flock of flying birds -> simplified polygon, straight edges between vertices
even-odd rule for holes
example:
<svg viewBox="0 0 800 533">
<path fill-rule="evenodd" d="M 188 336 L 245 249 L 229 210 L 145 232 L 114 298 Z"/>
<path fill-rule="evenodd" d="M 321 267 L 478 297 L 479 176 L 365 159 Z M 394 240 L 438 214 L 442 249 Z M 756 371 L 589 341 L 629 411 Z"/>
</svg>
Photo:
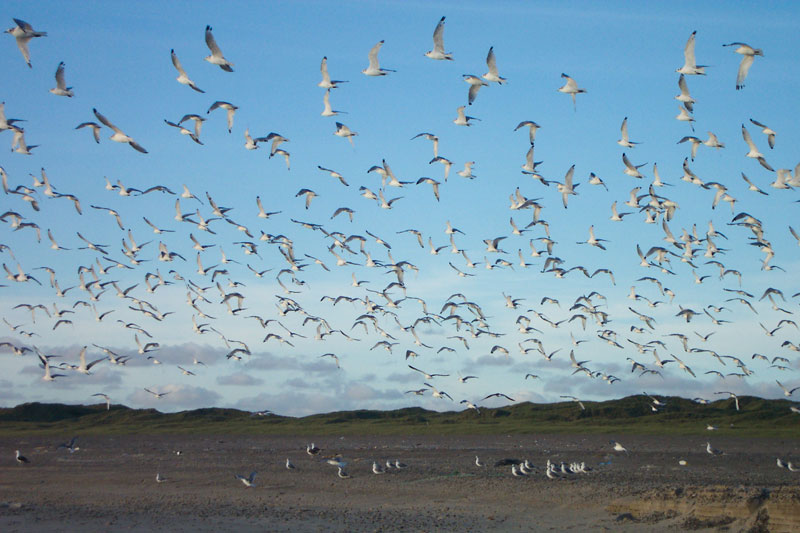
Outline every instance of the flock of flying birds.
<svg viewBox="0 0 800 533">
<path fill-rule="evenodd" d="M 131 362 L 161 364 L 171 357 L 149 330 L 159 322 L 182 328 L 225 350 L 229 366 L 258 357 L 259 345 L 225 334 L 221 313 L 260 338 L 264 348 L 346 366 L 347 354 L 322 347 L 334 339 L 364 353 L 376 350 L 404 359 L 406 373 L 420 377 L 420 386 L 405 394 L 428 395 L 479 411 L 480 403 L 495 398 L 514 403 L 511 390 L 473 396 L 478 375 L 463 375 L 442 385 L 457 372 L 449 369 L 472 350 L 554 368 L 564 380 L 571 375 L 609 383 L 646 376 L 697 378 L 701 368 L 723 380 L 745 380 L 766 367 L 793 373 L 790 352 L 800 351 L 795 313 L 797 294 L 771 286 L 755 292 L 747 275 L 726 260 L 723 242 L 740 241 L 761 252 L 761 271 L 781 270 L 769 234 L 787 231 L 800 243 L 800 236 L 792 227 L 768 228 L 757 215 L 735 210 L 737 186 L 701 178 L 690 168 L 704 147 L 731 150 L 712 132 L 705 140 L 690 134 L 676 141 L 690 145 L 680 184 L 663 182 L 655 165 L 648 185 L 642 164 L 633 163 L 630 154 L 639 143 L 630 139 L 627 117 L 622 120 L 620 146 L 624 174 L 634 181 L 622 212 L 614 200 L 610 220 L 619 225 L 641 223 L 661 226 L 663 239 L 650 245 L 630 244 L 630 261 L 638 261 L 644 273 L 629 290 L 627 311 L 612 317 L 611 304 L 618 304 L 615 274 L 609 266 L 584 267 L 563 259 L 545 216 L 548 208 L 567 209 L 579 194 L 573 164 L 561 181 L 542 176 L 533 155 L 539 124 L 522 116 L 516 129 L 528 133 L 522 174 L 538 191 L 557 191 L 560 205 L 524 195 L 520 186 L 510 195 L 510 226 L 507 234 L 487 236 L 480 247 L 448 220 L 442 235 L 424 235 L 418 228 L 382 225 L 381 212 L 405 205 L 390 190 L 412 192 L 428 186 L 440 204 L 454 162 L 439 154 L 439 135 L 424 131 L 411 138 L 432 142 L 431 169 L 441 169 L 443 176 L 404 181 L 396 176 L 386 158 L 366 171 L 380 179 L 380 189 L 359 186 L 359 196 L 377 205 L 363 234 L 334 229 L 333 224 L 352 225 L 357 210 L 345 204 L 329 216 L 314 209 L 317 192 L 305 186 L 292 198 L 269 198 L 278 211 L 268 211 L 258 196 L 252 204 L 223 207 L 209 193 L 194 195 L 190 184 L 131 187 L 105 178 L 106 202 L 85 206 L 49 168 L 25 175 L 9 175 L 0 167 L 4 190 L 2 237 L 23 235 L 53 251 L 51 267 L 0 243 L 0 254 L 9 284 L 31 286 L 38 299 L 21 302 L 3 297 L 3 319 L 11 339 L 0 346 L 15 356 L 36 355 L 46 381 L 83 379 L 101 365 L 122 367 Z M 479 264 L 488 271 L 513 271 L 521 280 L 593 278 L 595 289 L 567 303 L 542 295 L 495 293 L 504 313 L 488 312 L 489 306 L 461 292 L 459 278 L 477 277 Z M 769 194 L 743 173 L 749 194 L 784 196 L 800 185 L 800 168 L 774 170 L 760 145 L 774 149 L 778 134 L 761 121 L 752 119 L 740 129 L 747 151 L 741 165 L 752 159 L 774 177 Z M 454 293 L 439 305 L 414 294 L 419 269 L 413 257 L 397 257 L 391 242 L 401 240 L 442 260 L 452 270 Z M 694 186 L 697 196 L 708 196 L 712 210 L 724 202 L 732 208 L 727 236 L 709 222 L 705 230 L 695 224 L 680 231 L 670 224 L 681 206 L 665 192 Z M 733 307 L 746 308 L 763 327 L 765 353 L 731 354 L 714 349 L 714 335 L 728 335 L 737 326 L 724 319 Z M 36 339 L 93 320 L 119 332 L 120 346 L 105 346 L 80 338 L 78 353 L 45 353 Z M 71 201 L 77 218 L 103 214 L 118 227 L 122 248 L 101 242 L 49 217 L 50 205 Z M 484 75 L 465 74 L 467 104 L 457 107 L 454 125 L 472 127 L 479 120 L 466 114 L 484 86 L 505 84 L 493 46 L 489 48 Z M 676 118 L 694 128 L 695 102 L 687 80 L 707 72 L 695 59 L 695 31 L 684 47 L 684 65 L 677 69 L 680 112 Z M 148 155 L 146 147 L 113 123 L 114 111 L 93 109 L 94 119 L 75 126 L 92 134 L 85 142 L 105 143 L 105 137 Z M 191 113 L 165 125 L 203 146 L 202 129 L 215 110 L 225 110 L 227 131 L 233 133 L 236 104 L 215 99 L 205 114 Z M 691 295 L 678 295 L 667 285 L 675 275 L 710 284 L 715 271 L 725 300 L 694 308 L 683 305 Z M 0 103 L 0 138 L 9 129 L 14 153 L 32 155 L 35 145 L 26 144 L 24 119 L 13 118 L 14 102 Z M 248 128 L 243 133 L 245 150 L 269 146 L 269 157 L 282 156 L 290 169 L 289 138 L 277 132 L 252 137 Z M 302 278 L 310 271 L 334 278 L 335 269 L 345 270 L 352 281 L 336 295 L 322 295 Z M 28 66 L 32 66 L 30 48 L 48 35 L 15 18 L 11 34 Z M 331 96 L 348 82 L 331 78 L 325 56 L 320 63 L 324 121 L 344 113 L 332 108 Z M 602 361 L 592 362 L 590 342 L 609 345 L 628 366 L 623 377 L 606 370 Z M 742 56 L 735 85 L 740 90 L 761 50 L 735 41 L 724 45 Z M 234 64 L 228 60 L 206 25 L 207 62 L 235 77 Z M 381 40 L 369 51 L 363 76 L 403 76 L 380 65 Z M 454 61 L 444 44 L 444 16 L 433 32 L 433 49 L 423 55 L 432 60 Z M 320 244 L 319 251 L 298 249 L 296 233 L 271 233 L 271 223 L 278 219 Z M 174 202 L 174 215 L 170 221 L 154 209 L 143 217 L 130 200 L 146 196 L 151 205 Z M 317 168 L 330 177 L 343 201 L 350 201 L 350 177 L 319 163 Z M 692 331 L 667 331 L 652 314 L 658 306 L 684 321 Z M 58 63 L 52 95 L 70 98 L 79 90 L 67 85 L 65 62 Z M 175 365 L 185 380 L 192 379 L 206 365 L 197 356 Z M 170 49 L 179 84 L 204 95 Z M 556 90 L 570 96 L 576 110 L 577 96 L 588 91 L 564 73 L 564 85 Z M 599 175 L 591 174 L 580 195 L 598 194 L 609 187 Z M 598 237 L 593 224 L 582 244 L 605 253 L 608 240 Z M 358 132 L 337 121 L 331 133 L 354 144 Z M 58 268 L 61 253 L 83 259 L 76 273 Z M 267 302 L 248 291 L 272 286 L 273 279 L 281 289 Z M 507 384 L 517 389 L 540 378 L 532 371 Z M 555 344 L 544 331 L 569 332 L 570 344 Z M 155 385 L 143 389 L 158 400 L 175 390 Z M 467 161 L 457 175 L 472 181 L 474 161 Z M 155 304 L 155 294 L 170 293 L 166 309 Z M 776 383 L 789 399 L 798 388 Z M 715 393 L 737 401 L 735 392 L 722 390 Z M 573 228 L 552 228 L 568 239 Z M 584 410 L 581 398 L 562 395 Z M 657 412 L 664 404 L 653 399 L 652 409 Z"/>
</svg>

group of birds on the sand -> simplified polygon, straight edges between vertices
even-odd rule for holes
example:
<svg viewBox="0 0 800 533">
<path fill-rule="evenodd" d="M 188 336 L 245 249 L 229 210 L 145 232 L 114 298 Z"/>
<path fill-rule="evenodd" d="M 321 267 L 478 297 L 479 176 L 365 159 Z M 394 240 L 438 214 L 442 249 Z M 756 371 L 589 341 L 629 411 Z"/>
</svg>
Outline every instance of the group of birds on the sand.
<svg viewBox="0 0 800 533">
<path fill-rule="evenodd" d="M 513 477 L 518 478 L 528 477 L 534 474 L 541 475 L 542 471 L 548 480 L 568 480 L 579 474 L 587 474 L 612 463 L 605 461 L 594 467 L 588 467 L 585 461 L 553 462 L 548 458 L 545 465 L 541 467 L 527 459 L 506 458 L 495 461 L 494 468 L 511 467 L 510 472 Z M 352 476 L 346 471 L 349 461 L 343 458 L 341 454 L 322 456 L 322 450 L 312 442 L 306 446 L 306 454 L 316 459 L 313 464 L 322 463 L 335 467 L 339 478 L 348 479 Z M 409 465 L 398 460 L 387 460 L 383 466 L 379 461 L 373 459 L 370 471 L 375 475 L 382 475 L 388 472 L 405 470 Z M 249 489 L 256 486 L 255 480 L 259 472 L 254 470 L 247 475 L 235 473 L 233 477 Z M 80 450 L 76 443 L 78 437 L 74 437 L 67 443 L 60 443 L 55 450 L 65 449 L 72 453 Z M 792 462 L 778 457 L 776 461 L 777 467 L 793 472 L 800 471 Z M 619 442 L 612 440 L 609 445 L 614 452 L 629 454 L 629 450 Z M 705 448 L 707 454 L 714 456 L 728 455 L 721 450 L 713 447 L 708 441 Z M 32 464 L 29 459 L 16 450 L 16 462 L 20 465 Z M 474 465 L 479 469 L 487 468 L 486 462 L 475 454 Z M 298 467 L 287 457 L 285 461 L 285 468 L 290 471 L 298 471 Z M 158 472 L 155 477 L 156 483 L 164 483 L 170 479 Z M 683 458 L 678 463 L 685 468 L 689 463 Z M 181 456 L 183 452 L 177 451 L 176 455 Z M 314 468 L 310 464 L 307 468 Z"/>
<path fill-rule="evenodd" d="M 674 234 L 671 225 L 681 208 L 653 164 L 653 182 L 643 187 L 646 163 L 636 163 L 631 153 L 640 143 L 629 134 L 638 125 L 624 117 L 621 128 L 623 174 L 636 181 L 621 213 L 616 200 L 611 206 L 613 224 L 627 224 L 636 217 L 663 230 L 662 243 L 628 245 L 632 264 L 638 261 L 645 275 L 635 280 L 622 310 L 616 289 L 618 275 L 607 265 L 583 266 L 559 250 L 556 234 L 575 230 L 549 226 L 546 201 L 522 190 L 556 191 L 565 210 L 578 194 L 576 165 L 570 166 L 561 182 L 543 175 L 533 154 L 539 123 L 522 119 L 513 130 L 527 132 L 524 179 L 510 196 L 510 226 L 506 234 L 486 236 L 479 248 L 449 218 L 440 236 L 383 221 L 381 212 L 397 208 L 416 186 L 432 187 L 434 205 L 449 205 L 445 190 L 453 161 L 439 154 L 443 137 L 426 131 L 410 137 L 432 142 L 433 163 L 443 165 L 443 179 L 400 180 L 384 156 L 366 172 L 381 179 L 377 192 L 362 184 L 358 194 L 379 207 L 363 216 L 346 204 L 325 220 L 313 201 L 321 194 L 310 187 L 301 188 L 294 199 L 256 196 L 226 208 L 208 192 L 195 196 L 192 182 L 129 186 L 107 178 L 87 211 L 64 177 L 40 167 L 27 187 L 23 171 L 12 175 L 0 168 L 5 196 L 2 238 L 29 239 L 19 249 L 0 243 L 6 277 L 12 285 L 30 287 L 32 297 L 26 301 L 16 292 L 4 299 L 3 320 L 12 335 L 0 347 L 19 356 L 35 353 L 49 382 L 75 374 L 91 375 L 100 367 L 167 363 L 189 381 L 206 365 L 197 358 L 176 361 L 150 330 L 183 327 L 223 350 L 230 365 L 255 359 L 264 349 L 294 356 L 333 339 L 367 355 L 377 349 L 404 358 L 406 377 L 422 375 L 424 385 L 405 393 L 456 402 L 438 379 L 456 375 L 444 354 L 453 354 L 465 361 L 470 350 L 486 357 L 510 360 L 517 347 L 521 362 L 562 372 L 611 385 L 624 379 L 612 357 L 585 359 L 588 342 L 604 345 L 641 378 L 664 377 L 670 367 L 683 379 L 696 379 L 702 366 L 721 380 L 744 380 L 763 370 L 792 372 L 794 363 L 784 355 L 732 354 L 728 348 L 714 348 L 714 341 L 737 327 L 724 318 L 741 312 L 757 314 L 766 335 L 764 350 L 785 353 L 800 351 L 791 300 L 800 294 L 774 287 L 744 290 L 743 284 L 768 283 L 782 268 L 775 264 L 774 230 L 754 214 L 736 211 L 738 184 L 701 178 L 691 167 L 702 145 L 717 150 L 730 149 L 711 131 L 707 140 L 687 135 L 677 142 L 691 145 L 691 155 L 683 159 L 682 187 L 693 187 L 697 197 L 709 196 L 712 211 L 723 201 L 731 207 L 730 227 L 748 248 L 762 253 L 761 274 L 741 271 L 723 257 L 734 241 L 709 222 L 705 232 L 695 221 Z M 592 280 L 592 288 L 570 302 L 523 288 L 520 295 L 497 289 L 495 302 L 480 301 L 458 280 L 477 276 L 477 265 L 523 279 Z M 402 240 L 406 250 L 421 248 L 454 272 L 452 294 L 437 306 L 409 276 L 421 276 L 419 262 L 392 242 Z M 38 340 L 75 330 L 85 321 L 116 331 L 123 340 L 111 347 L 80 335 L 78 354 L 46 353 Z M 690 94 L 687 78 L 708 73 L 695 59 L 696 31 L 684 46 L 684 65 L 678 69 L 680 116 L 694 129 L 694 110 L 701 105 Z M 458 107 L 455 125 L 472 126 L 477 119 L 465 114 L 483 86 L 505 86 L 494 47 L 488 48 L 485 75 L 463 74 L 469 87 L 466 104 Z M 774 196 L 800 187 L 800 168 L 774 170 L 743 123 L 740 133 L 759 172 L 775 172 Z M 232 132 L 238 105 L 215 99 L 205 114 L 191 113 L 165 124 L 202 146 L 201 129 L 214 109 L 226 110 L 228 132 Z M 711 285 L 716 269 L 725 300 L 699 304 L 691 294 L 678 295 L 666 285 L 675 275 Z M 100 144 L 103 127 L 112 131 L 110 139 L 148 155 L 147 150 L 96 108 L 89 106 L 96 120 L 78 124 Z M 479 401 L 515 402 L 516 391 L 540 376 L 523 370 L 505 392 L 487 390 L 459 402 L 480 416 Z M 247 151 L 269 143 L 269 157 L 282 156 L 290 169 L 289 138 L 281 133 L 251 136 L 249 128 L 243 132 Z M 581 247 L 591 249 L 586 261 L 608 259 L 612 239 L 592 224 Z M 30 42 L 48 35 L 15 18 L 11 34 L 30 67 Z M 326 55 L 320 66 L 325 118 L 342 114 L 331 107 L 330 95 L 348 82 L 331 78 Z M 742 56 L 735 87 L 741 89 L 760 49 L 736 41 L 724 45 Z M 4 103 L 0 108 L 0 131 L 13 130 L 13 151 L 30 156 L 21 119 L 6 118 Z M 332 177 L 325 192 L 344 198 L 354 178 L 315 161 L 318 170 Z M 118 250 L 93 236 L 96 231 L 76 224 L 100 215 L 123 245 Z M 235 71 L 206 25 L 207 61 L 229 74 Z M 444 44 L 444 16 L 435 26 L 432 49 L 423 55 L 434 60 L 456 60 Z M 57 258 L 46 267 L 38 249 L 44 232 L 54 255 L 81 261 L 76 273 L 67 273 Z M 344 269 L 353 280 L 324 295 L 304 276 L 335 280 L 335 269 Z M 367 77 L 404 75 L 379 64 L 382 39 L 368 53 Z M 334 370 L 348 367 L 350 355 L 326 348 L 312 358 Z M 206 93 L 187 74 L 175 50 L 167 48 L 179 82 L 198 96 Z M 77 92 L 65 82 L 65 61 L 59 61 L 52 95 L 74 97 Z M 457 176 L 475 181 L 490 164 L 467 161 Z M 565 73 L 558 91 L 575 98 L 588 91 Z M 758 119 L 749 120 L 773 150 L 778 134 Z M 475 392 L 482 383 L 477 369 L 452 384 Z M 153 400 L 174 399 L 175 387 L 144 387 Z M 590 186 L 599 194 L 610 184 L 592 172 L 580 195 Z M 337 121 L 334 134 L 353 143 L 357 132 Z M 62 200 L 75 209 L 72 220 L 55 219 Z M 361 232 L 338 229 L 360 217 L 368 218 Z M 742 172 L 750 192 L 768 195 Z M 800 387 L 778 383 L 787 399 Z M 560 396 L 585 410 L 584 401 L 573 395 Z M 247 330 L 247 338 L 224 333 L 223 329 Z M 675 317 L 687 327 L 657 325 Z M 661 318 L 653 316 L 657 307 L 673 309 Z M 162 215 L 162 206 L 174 209 L 173 221 Z M 391 188 L 406 190 L 406 196 L 391 196 Z M 184 294 L 184 311 L 173 305 Z M 800 237 L 791 226 L 787 229 L 800 245 Z M 483 254 L 483 261 L 473 261 L 468 254 Z M 265 298 L 258 289 L 279 291 Z M 569 329 L 570 344 L 558 339 Z M 252 485 L 254 474 L 239 479 Z M 435 256 L 450 255 L 447 265 Z M 352 321 L 341 308 L 354 310 Z M 257 335 L 263 350 L 252 345 Z M 368 271 L 380 273 L 365 280 Z"/>
</svg>

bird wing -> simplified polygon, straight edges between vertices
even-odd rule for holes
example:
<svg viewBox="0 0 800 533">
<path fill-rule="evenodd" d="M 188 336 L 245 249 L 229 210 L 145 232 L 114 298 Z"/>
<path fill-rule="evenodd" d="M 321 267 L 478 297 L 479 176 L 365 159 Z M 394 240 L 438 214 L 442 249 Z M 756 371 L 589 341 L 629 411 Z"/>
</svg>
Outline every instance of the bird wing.
<svg viewBox="0 0 800 533">
<path fill-rule="evenodd" d="M 443 16 L 438 23 L 433 33 L 434 51 L 440 52 L 444 54 L 443 34 L 444 28 L 445 17 Z"/>
<path fill-rule="evenodd" d="M 123 134 L 121 130 L 115 126 L 103 115 L 94 108 L 93 107 L 93 111 L 97 119 L 104 125 L 108 127 L 114 131 L 118 133 Z"/>
<path fill-rule="evenodd" d="M 222 54 L 221 50 L 217 44 L 214 37 L 212 33 L 212 28 L 207 25 L 205 33 L 205 40 L 207 45 L 211 52 L 215 56 L 222 57 Z"/>
<path fill-rule="evenodd" d="M 177 70 L 181 75 L 186 77 L 187 75 L 182 66 L 174 50 L 171 50 L 171 57 L 172 63 Z"/>
<path fill-rule="evenodd" d="M 487 56 L 486 61 L 490 74 L 494 76 L 499 76 L 499 74 L 496 63 L 496 58 L 492 47 L 490 47 Z"/>
<path fill-rule="evenodd" d="M 377 71 L 380 67 L 379 66 L 378 54 L 382 45 L 383 45 L 384 41 L 382 40 L 377 43 L 377 44 L 373 46 L 368 55 L 369 63 L 369 68 Z"/>
<path fill-rule="evenodd" d="M 737 79 L 736 84 L 738 89 L 744 86 L 743 83 L 748 73 L 748 72 L 754 61 L 755 57 L 754 55 L 744 55 L 740 63 L 737 75 Z"/>
<path fill-rule="evenodd" d="M 685 62 L 685 66 L 696 67 L 695 50 L 695 38 L 696 32 L 693 32 L 687 41 L 684 51 Z"/>
<path fill-rule="evenodd" d="M 322 62 L 321 60 L 320 70 L 324 84 L 330 84 L 331 80 L 328 72 L 327 65 L 327 57 L 323 57 Z"/>
<path fill-rule="evenodd" d="M 65 66 L 64 62 L 60 62 L 57 69 L 55 76 L 57 86 L 59 89 L 66 90 L 66 84 L 64 74 L 64 66 Z"/>
</svg>

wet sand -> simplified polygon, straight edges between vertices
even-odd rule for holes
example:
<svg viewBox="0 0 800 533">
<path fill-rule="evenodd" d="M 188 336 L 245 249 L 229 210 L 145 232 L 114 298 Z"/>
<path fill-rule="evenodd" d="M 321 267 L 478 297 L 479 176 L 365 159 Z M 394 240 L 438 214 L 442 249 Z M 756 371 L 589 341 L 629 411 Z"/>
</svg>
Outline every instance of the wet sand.
<svg viewBox="0 0 800 533">
<path fill-rule="evenodd" d="M 797 531 L 800 527 L 800 473 L 776 467 L 777 456 L 800 464 L 800 442 L 792 440 L 760 440 L 708 435 L 710 441 L 726 455 L 712 456 L 705 452 L 705 437 L 533 435 L 461 437 L 369 437 L 315 438 L 232 436 L 160 436 L 78 437 L 76 453 L 55 449 L 60 441 L 42 437 L 0 439 L 0 527 L 1 531 L 219 531 L 229 528 L 239 531 L 499 531 L 590 530 L 639 531 Z M 558 463 L 584 462 L 591 471 L 550 480 L 543 474 L 546 460 Z M 513 477 L 509 466 L 495 467 L 494 462 L 508 458 L 531 461 L 539 468 L 527 478 Z M 324 458 L 339 453 L 348 463 L 349 479 L 340 479 Z M 383 465 L 388 460 L 405 462 L 409 467 L 375 476 L 371 470 L 373 460 Z M 255 487 L 246 488 L 235 476 L 256 470 Z M 305 453 L 305 445 L 312 440 L 323 450 L 317 458 Z M 618 439 L 630 453 L 612 452 L 609 439 Z M 32 461 L 28 466 L 15 464 L 15 448 Z M 298 468 L 292 472 L 284 468 L 287 456 Z M 474 464 L 475 454 L 487 465 L 481 469 Z M 167 479 L 157 484 L 156 472 Z"/>
</svg>

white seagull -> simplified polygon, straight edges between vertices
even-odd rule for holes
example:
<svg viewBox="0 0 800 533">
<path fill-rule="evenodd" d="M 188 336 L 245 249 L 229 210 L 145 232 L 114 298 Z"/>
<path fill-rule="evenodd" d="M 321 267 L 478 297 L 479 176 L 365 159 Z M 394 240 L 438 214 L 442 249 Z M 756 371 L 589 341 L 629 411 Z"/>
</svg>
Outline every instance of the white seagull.
<svg viewBox="0 0 800 533">
<path fill-rule="evenodd" d="M 624 147 L 633 148 L 640 142 L 634 142 L 629 140 L 628 128 L 627 123 L 627 117 L 625 117 L 622 123 L 621 128 L 621 139 L 617 141 L 617 144 Z"/>
<path fill-rule="evenodd" d="M 745 43 L 739 42 L 728 43 L 722 45 L 726 47 L 733 46 L 737 48 L 733 51 L 743 56 L 738 69 L 736 84 L 736 89 L 739 90 L 744 88 L 744 81 L 752 64 L 753 64 L 755 56 L 764 56 L 762 49 L 755 49 Z"/>
<path fill-rule="evenodd" d="M 171 49 L 171 60 L 174 67 L 178 71 L 179 75 L 176 79 L 181 84 L 188 86 L 194 90 L 200 93 L 204 93 L 205 92 L 196 85 L 188 76 L 182 66 L 174 50 L 175 49 Z"/>
<path fill-rule="evenodd" d="M 559 93 L 560 92 L 571 95 L 573 103 L 574 110 L 576 110 L 576 95 L 582 93 L 588 92 L 584 89 L 578 88 L 577 82 L 572 78 L 566 74 L 562 73 L 561 76 L 562 78 L 566 79 L 565 85 L 557 89 Z"/>
<path fill-rule="evenodd" d="M 235 478 L 241 481 L 247 487 L 251 487 L 255 486 L 254 482 L 255 476 L 256 478 L 257 472 L 253 470 L 247 478 L 239 474 L 235 474 Z"/>
<path fill-rule="evenodd" d="M 685 46 L 684 53 L 685 60 L 684 65 L 676 70 L 677 73 L 688 75 L 705 75 L 705 65 L 697 66 L 695 58 L 695 44 L 696 30 L 690 36 Z"/>
<path fill-rule="evenodd" d="M 233 72 L 232 66 L 234 65 L 224 58 L 221 50 L 217 44 L 212 33 L 212 27 L 207 24 L 205 31 L 205 41 L 212 54 L 204 58 L 207 61 L 212 64 L 217 65 L 223 70 L 229 72 Z"/>
<path fill-rule="evenodd" d="M 227 112 L 227 124 L 229 133 L 231 133 L 232 129 L 235 112 L 239 107 L 224 101 L 216 101 L 208 108 L 207 114 L 216 109 L 219 108 L 225 109 Z"/>
<path fill-rule="evenodd" d="M 63 61 L 58 64 L 57 70 L 55 74 L 56 83 L 56 87 L 49 90 L 54 95 L 70 97 L 74 96 L 74 92 L 72 91 L 72 87 L 67 87 L 66 84 L 64 74 L 65 63 Z"/>
<path fill-rule="evenodd" d="M 109 138 L 113 141 L 123 143 L 127 143 L 136 150 L 142 153 L 149 153 L 142 146 L 135 142 L 135 140 L 127 135 L 114 125 L 103 115 L 93 108 L 93 112 L 97 118 L 101 123 L 114 131 L 114 134 Z"/>
<path fill-rule="evenodd" d="M 338 88 L 338 84 L 347 83 L 347 81 L 343 80 L 331 80 L 327 67 L 327 57 L 323 57 L 320 68 L 322 79 L 317 85 L 322 88 L 327 89 L 333 89 Z"/>
<path fill-rule="evenodd" d="M 427 52 L 423 55 L 432 59 L 439 60 L 453 60 L 452 54 L 445 52 L 443 40 L 443 36 L 445 20 L 445 16 L 442 16 L 435 29 L 433 35 L 433 40 L 434 46 L 433 50 Z"/>
<path fill-rule="evenodd" d="M 342 123 L 336 121 L 336 130 L 333 135 L 348 139 L 352 145 L 354 144 L 352 138 L 359 134 L 353 131 L 348 127 Z"/>
<path fill-rule="evenodd" d="M 500 77 L 496 62 L 496 57 L 492 46 L 489 50 L 487 56 L 486 61 L 488 69 L 488 72 L 481 76 L 485 79 L 490 82 L 497 82 L 498 84 L 502 84 L 507 81 L 506 78 Z"/>
<path fill-rule="evenodd" d="M 34 30 L 30 24 L 19 19 L 14 18 L 15 26 L 5 31 L 7 33 L 15 37 L 17 45 L 25 60 L 28 66 L 32 68 L 28 44 L 30 40 L 36 37 L 42 37 L 47 36 L 47 32 L 38 32 Z"/>
<path fill-rule="evenodd" d="M 465 115 L 465 106 L 459 106 L 457 109 L 457 118 L 452 121 L 457 125 L 467 126 L 471 126 L 470 120 L 481 120 L 477 118 Z"/>
<path fill-rule="evenodd" d="M 381 39 L 377 44 L 373 46 L 368 55 L 369 65 L 366 69 L 362 70 L 362 73 L 368 76 L 384 76 L 391 72 L 397 72 L 394 70 L 381 68 L 379 64 L 378 54 L 385 41 Z"/>
</svg>

